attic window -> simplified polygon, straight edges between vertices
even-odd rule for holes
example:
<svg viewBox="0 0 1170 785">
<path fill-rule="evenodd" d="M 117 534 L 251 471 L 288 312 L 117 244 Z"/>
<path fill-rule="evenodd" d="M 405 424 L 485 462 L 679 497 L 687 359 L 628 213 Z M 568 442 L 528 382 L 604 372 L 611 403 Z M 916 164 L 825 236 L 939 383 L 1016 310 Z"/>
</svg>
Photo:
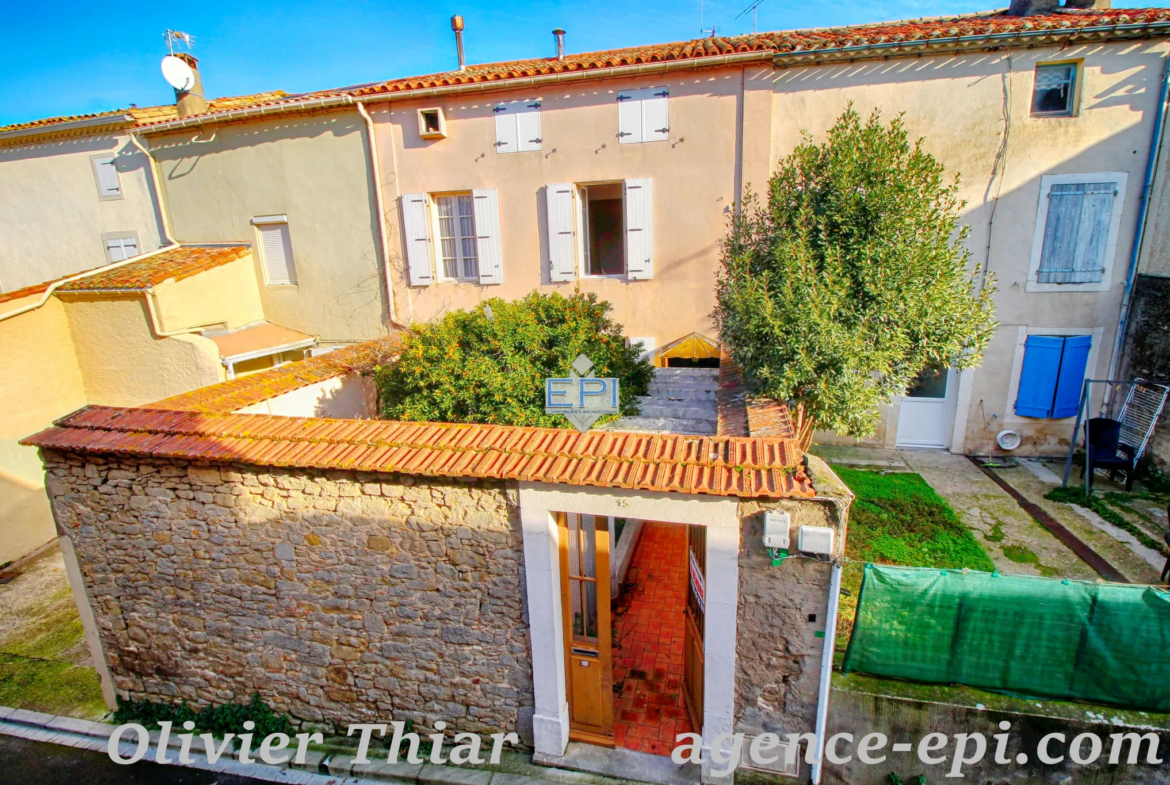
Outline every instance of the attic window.
<svg viewBox="0 0 1170 785">
<path fill-rule="evenodd" d="M 1031 111 L 1034 116 L 1070 116 L 1075 114 L 1076 83 L 1078 67 L 1076 63 L 1065 63 L 1061 64 L 1043 64 L 1036 67 Z"/>
<path fill-rule="evenodd" d="M 425 139 L 438 139 L 446 137 L 446 127 L 444 114 L 442 108 L 427 108 L 418 110 L 419 135 Z"/>
</svg>

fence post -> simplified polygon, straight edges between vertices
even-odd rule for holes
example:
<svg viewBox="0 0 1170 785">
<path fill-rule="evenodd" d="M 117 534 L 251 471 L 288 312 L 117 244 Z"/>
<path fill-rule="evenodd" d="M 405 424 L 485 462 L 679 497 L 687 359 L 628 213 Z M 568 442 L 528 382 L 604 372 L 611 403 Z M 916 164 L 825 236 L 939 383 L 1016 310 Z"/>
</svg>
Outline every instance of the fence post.
<svg viewBox="0 0 1170 785">
<path fill-rule="evenodd" d="M 1070 476 L 1075 449 L 1077 437 L 1084 412 L 1087 404 L 1088 396 L 1091 380 L 1085 379 L 1082 385 L 1082 392 L 1076 421 L 1070 442 L 1062 484 L 1062 488 L 1067 488 Z"/>
</svg>

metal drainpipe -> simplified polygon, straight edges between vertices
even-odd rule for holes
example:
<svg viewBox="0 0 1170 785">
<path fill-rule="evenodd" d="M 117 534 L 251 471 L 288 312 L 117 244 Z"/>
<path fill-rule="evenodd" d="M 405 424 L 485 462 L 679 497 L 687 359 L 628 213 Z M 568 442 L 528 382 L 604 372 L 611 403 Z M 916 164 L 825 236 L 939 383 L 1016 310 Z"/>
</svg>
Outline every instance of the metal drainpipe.
<svg viewBox="0 0 1170 785">
<path fill-rule="evenodd" d="M 397 318 L 388 240 L 385 222 L 384 202 L 381 182 L 380 169 L 374 122 L 365 107 L 364 103 L 359 101 L 356 105 L 359 113 L 366 123 L 369 141 L 369 163 L 374 191 L 380 247 L 386 288 L 389 320 L 391 324 L 401 328 L 407 328 Z"/>
<path fill-rule="evenodd" d="M 159 173 L 157 163 L 149 150 L 136 133 L 130 132 L 128 136 L 137 149 L 145 155 L 148 160 L 161 222 L 163 236 L 161 240 L 165 243 L 173 243 L 173 232 L 171 228 L 163 191 L 162 180 Z"/>
<path fill-rule="evenodd" d="M 1165 63 L 1161 88 L 1149 153 L 1132 250 L 1116 332 L 1115 342 L 1106 379 L 1114 379 L 1117 373 L 1128 326 L 1128 320 L 1135 280 L 1143 243 L 1151 190 L 1156 171 L 1162 143 L 1162 132 L 1166 111 L 1167 98 L 1170 91 L 1170 54 L 1164 58 Z M 1112 385 L 1106 388 L 1106 394 L 1103 398 L 1102 414 L 1112 398 Z"/>
</svg>

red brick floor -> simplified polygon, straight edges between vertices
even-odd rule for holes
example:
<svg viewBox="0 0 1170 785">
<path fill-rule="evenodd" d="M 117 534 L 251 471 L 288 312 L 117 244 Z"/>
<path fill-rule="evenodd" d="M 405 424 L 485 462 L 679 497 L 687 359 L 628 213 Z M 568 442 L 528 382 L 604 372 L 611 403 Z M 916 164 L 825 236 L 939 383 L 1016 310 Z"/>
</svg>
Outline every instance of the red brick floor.
<svg viewBox="0 0 1170 785">
<path fill-rule="evenodd" d="M 685 525 L 646 522 L 621 593 L 614 604 L 613 674 L 615 689 L 615 741 L 617 746 L 660 755 L 670 755 L 677 734 L 693 732 L 682 690 L 684 670 L 684 627 L 687 584 L 686 529 Z"/>
</svg>

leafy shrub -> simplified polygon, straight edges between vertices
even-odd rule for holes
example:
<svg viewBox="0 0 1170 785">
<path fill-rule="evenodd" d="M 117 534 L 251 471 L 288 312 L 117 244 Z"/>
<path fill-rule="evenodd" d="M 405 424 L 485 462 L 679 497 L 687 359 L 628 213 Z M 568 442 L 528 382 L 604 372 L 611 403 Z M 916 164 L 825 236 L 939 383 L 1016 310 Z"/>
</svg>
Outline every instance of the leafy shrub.
<svg viewBox="0 0 1170 785">
<path fill-rule="evenodd" d="M 275 712 L 255 693 L 247 704 L 235 704 L 209 705 L 198 711 L 193 709 L 184 701 L 179 704 L 119 699 L 113 717 L 115 724 L 138 723 L 150 728 L 164 721 L 172 721 L 175 731 L 182 732 L 182 723 L 189 721 L 195 722 L 195 731 L 212 733 L 218 736 L 244 732 L 243 723 L 249 720 L 257 723 L 253 732 L 259 738 L 276 733 L 292 734 L 292 726 L 288 717 Z"/>
<path fill-rule="evenodd" d="M 582 352 L 594 363 L 594 376 L 619 378 L 622 413 L 636 413 L 635 395 L 645 395 L 653 373 L 652 363 L 635 347 L 627 347 L 621 327 L 608 316 L 611 305 L 592 294 L 576 293 L 569 297 L 534 292 L 515 302 L 493 298 L 471 310 L 455 311 L 434 322 L 412 327 L 405 335 L 398 361 L 376 371 L 383 418 L 396 420 L 488 423 L 565 428 L 573 426 L 562 417 L 544 412 L 545 378 L 568 376 L 571 362 Z"/>
</svg>

